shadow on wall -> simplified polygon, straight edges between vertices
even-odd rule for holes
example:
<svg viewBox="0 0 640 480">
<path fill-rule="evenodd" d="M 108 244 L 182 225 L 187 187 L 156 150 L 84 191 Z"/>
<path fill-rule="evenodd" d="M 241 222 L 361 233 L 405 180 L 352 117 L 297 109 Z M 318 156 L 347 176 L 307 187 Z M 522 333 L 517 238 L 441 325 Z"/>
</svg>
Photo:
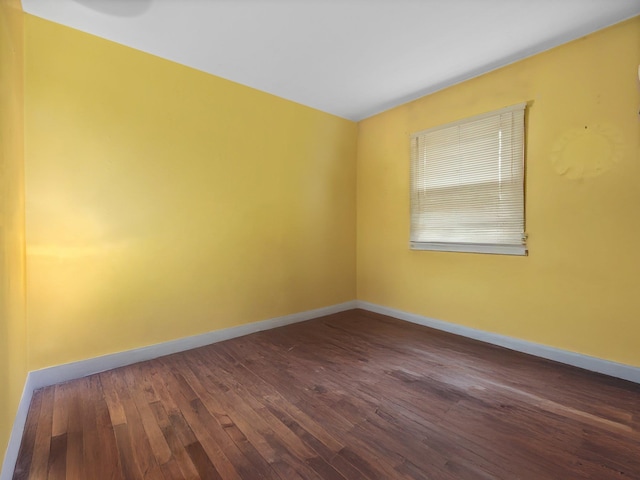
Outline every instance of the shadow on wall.
<svg viewBox="0 0 640 480">
<path fill-rule="evenodd" d="M 132 17 L 140 15 L 149 9 L 153 0 L 72 0 L 85 7 L 95 11 L 119 17 Z"/>
</svg>

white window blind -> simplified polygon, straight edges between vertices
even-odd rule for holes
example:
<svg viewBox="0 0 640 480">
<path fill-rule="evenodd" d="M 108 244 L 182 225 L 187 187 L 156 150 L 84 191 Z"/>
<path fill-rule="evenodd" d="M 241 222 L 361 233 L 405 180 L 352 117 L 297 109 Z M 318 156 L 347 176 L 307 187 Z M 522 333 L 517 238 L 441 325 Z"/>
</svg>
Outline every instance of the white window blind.
<svg viewBox="0 0 640 480">
<path fill-rule="evenodd" d="M 524 113 L 525 103 L 416 133 L 411 136 L 411 221 L 410 244 L 412 249 L 456 251 L 526 255 L 526 236 L 524 232 Z"/>
</svg>

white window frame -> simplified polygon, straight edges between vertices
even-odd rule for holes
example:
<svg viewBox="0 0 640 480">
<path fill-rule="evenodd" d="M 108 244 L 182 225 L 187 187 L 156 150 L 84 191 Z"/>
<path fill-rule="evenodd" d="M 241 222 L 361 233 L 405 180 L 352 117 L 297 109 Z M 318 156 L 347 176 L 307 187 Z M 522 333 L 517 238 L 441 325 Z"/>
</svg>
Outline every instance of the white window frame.
<svg viewBox="0 0 640 480">
<path fill-rule="evenodd" d="M 513 255 L 528 255 L 525 228 L 524 175 L 524 142 L 525 130 L 524 115 L 527 104 L 522 103 L 411 134 L 411 180 L 410 195 L 411 211 L 410 248 L 414 250 L 426 250 Z M 434 151 L 441 147 L 450 155 L 451 149 L 460 148 L 465 141 L 447 134 L 484 124 L 492 118 L 502 124 L 505 118 L 511 122 L 509 128 L 499 127 L 490 134 L 497 133 L 500 153 L 502 142 L 502 130 L 509 132 L 509 155 L 494 155 L 485 150 L 481 158 L 466 151 L 461 157 L 468 159 L 471 154 L 474 158 L 473 162 L 478 166 L 478 157 L 490 170 L 489 175 L 496 175 L 497 179 L 483 182 L 498 186 L 507 185 L 506 176 L 500 167 L 506 159 L 509 163 L 508 183 L 510 190 L 509 200 L 504 202 L 509 212 L 508 221 L 504 221 L 504 233 L 499 225 L 501 221 L 497 219 L 491 229 L 477 235 L 478 241 L 471 226 L 460 234 L 447 234 L 447 228 L 441 226 L 448 221 L 454 230 L 459 227 L 445 217 L 453 215 L 445 212 L 433 199 L 436 192 L 442 192 L 445 184 L 445 193 L 439 193 L 440 198 L 446 199 L 440 205 L 455 203 L 454 215 L 483 218 L 481 214 L 474 214 L 473 210 L 484 203 L 475 203 L 466 211 L 459 195 L 446 193 L 446 186 L 471 194 L 474 187 L 484 181 L 472 180 L 475 170 L 460 174 L 460 164 L 449 167 L 450 161 Z M 487 236 L 487 231 L 494 232 L 492 241 L 484 242 L 480 239 Z M 502 208 L 502 195 L 496 203 Z M 444 220 L 431 220 L 439 214 Z M 428 166 L 440 161 L 437 168 Z M 491 173 L 495 164 L 498 173 Z M 425 186 L 429 182 L 439 187 Z M 483 169 L 479 175 L 488 175 Z M 432 146 L 427 154 L 428 142 Z M 456 237 L 465 239 L 470 241 L 459 241 Z M 462 163 L 463 168 L 472 163 Z M 430 230 L 430 223 L 437 226 Z M 426 200 L 432 191 L 430 200 Z M 435 212 L 431 216 L 427 212 Z M 450 138 L 456 138 L 452 143 Z"/>
</svg>

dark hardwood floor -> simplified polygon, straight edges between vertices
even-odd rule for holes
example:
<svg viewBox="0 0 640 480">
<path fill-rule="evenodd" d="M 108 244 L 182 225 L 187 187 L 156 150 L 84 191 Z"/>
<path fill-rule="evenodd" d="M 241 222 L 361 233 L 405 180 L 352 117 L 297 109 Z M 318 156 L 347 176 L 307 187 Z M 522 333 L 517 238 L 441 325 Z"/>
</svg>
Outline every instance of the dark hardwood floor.
<svg viewBox="0 0 640 480">
<path fill-rule="evenodd" d="M 533 479 L 574 480 L 640 479 L 640 386 L 362 311 L 355 310 L 240 338 L 122 368 L 40 390 L 33 397 L 14 479 L 284 479 L 433 479 Z"/>
</svg>

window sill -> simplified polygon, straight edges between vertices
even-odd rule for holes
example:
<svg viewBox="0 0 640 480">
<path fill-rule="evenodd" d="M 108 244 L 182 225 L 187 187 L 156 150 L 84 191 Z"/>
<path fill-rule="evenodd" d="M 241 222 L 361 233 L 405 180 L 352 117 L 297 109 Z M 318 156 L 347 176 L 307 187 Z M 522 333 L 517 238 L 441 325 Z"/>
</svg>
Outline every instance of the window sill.
<svg viewBox="0 0 640 480">
<path fill-rule="evenodd" d="M 490 254 L 525 256 L 528 254 L 526 245 L 508 245 L 486 244 L 449 243 L 425 242 L 410 242 L 410 249 L 415 250 L 441 251 L 456 252 Z"/>
</svg>

